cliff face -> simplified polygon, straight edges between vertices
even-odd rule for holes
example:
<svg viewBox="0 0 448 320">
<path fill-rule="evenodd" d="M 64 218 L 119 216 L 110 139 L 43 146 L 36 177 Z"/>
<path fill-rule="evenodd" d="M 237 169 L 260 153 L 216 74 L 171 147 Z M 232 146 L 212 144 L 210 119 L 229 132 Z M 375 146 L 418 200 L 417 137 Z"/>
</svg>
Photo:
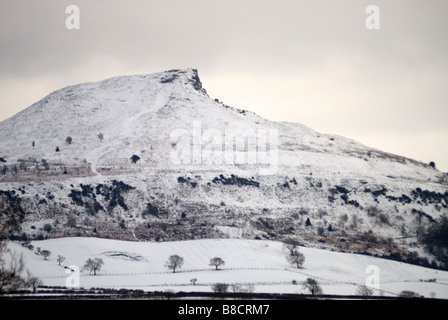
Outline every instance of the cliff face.
<svg viewBox="0 0 448 320">
<path fill-rule="evenodd" d="M 423 163 L 367 147 L 344 137 L 321 134 L 300 124 L 268 121 L 248 111 L 230 107 L 210 98 L 203 86 L 195 69 L 169 71 L 150 75 L 122 76 L 94 83 L 79 84 L 56 91 L 14 116 L 0 123 L 0 198 L 1 222 L 8 225 L 10 236 L 35 239 L 68 236 L 90 236 L 132 240 L 155 240 L 160 241 L 207 238 L 290 239 L 312 246 L 383 255 L 407 256 L 409 252 L 441 263 L 446 256 L 426 253 L 416 233 L 423 234 L 438 224 L 448 213 L 447 175 Z"/>
</svg>

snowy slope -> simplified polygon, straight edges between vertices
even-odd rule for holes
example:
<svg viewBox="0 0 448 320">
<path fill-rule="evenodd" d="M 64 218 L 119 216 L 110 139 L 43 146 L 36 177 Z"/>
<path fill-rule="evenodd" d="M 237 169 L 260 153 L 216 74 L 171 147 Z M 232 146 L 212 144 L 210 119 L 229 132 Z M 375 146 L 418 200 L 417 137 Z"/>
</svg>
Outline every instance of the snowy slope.
<svg viewBox="0 0 448 320">
<path fill-rule="evenodd" d="M 97 82 L 80 84 L 57 90 L 16 115 L 0 123 L 0 210 L 5 213 L 0 219 L 15 215 L 10 235 L 31 239 L 75 236 L 90 236 L 128 240 L 157 240 L 166 241 L 210 238 L 279 239 L 293 238 L 306 245 L 349 252 L 367 252 L 380 255 L 399 254 L 404 258 L 411 252 L 418 252 L 421 257 L 440 263 L 434 256 L 426 253 L 416 237 L 416 230 L 426 230 L 448 213 L 448 176 L 423 163 L 370 148 L 347 138 L 319 133 L 301 124 L 267 121 L 250 112 L 228 106 L 208 96 L 195 69 L 169 71 L 147 75 L 121 76 Z M 248 146 L 239 147 L 236 138 L 226 145 L 232 132 L 238 137 L 247 133 L 261 133 L 256 149 L 254 141 L 248 138 Z M 249 151 L 254 151 L 257 157 L 253 163 L 247 159 L 236 161 L 237 150 L 249 158 Z M 259 160 L 262 155 L 267 156 L 267 164 Z M 359 235 L 369 235 L 368 240 L 362 240 Z M 70 144 L 65 141 L 69 135 L 73 139 Z M 209 154 L 215 162 L 206 161 Z M 231 162 L 223 161 L 230 154 Z M 130 160 L 134 155 L 139 157 L 137 161 Z M 328 231 L 330 224 L 334 231 Z"/>
<path fill-rule="evenodd" d="M 365 285 L 372 272 L 372 266 L 378 270 L 379 286 L 374 295 L 395 296 L 406 289 L 427 297 L 434 297 L 448 299 L 448 272 L 440 271 L 372 257 L 303 247 L 299 249 L 305 256 L 305 262 L 302 268 L 298 269 L 288 264 L 285 258 L 287 254 L 281 243 L 273 241 L 253 240 L 221 239 L 157 243 L 141 242 L 131 242 L 91 238 L 63 238 L 41 241 L 32 241 L 33 251 L 14 243 L 9 244 L 10 250 L 23 255 L 28 271 L 42 280 L 45 286 L 66 286 L 66 280 L 71 274 L 63 266 L 78 267 L 80 271 L 80 288 L 116 288 L 139 289 L 147 291 L 211 291 L 211 285 L 217 282 L 224 282 L 230 284 L 238 283 L 244 286 L 253 283 L 255 292 L 307 293 L 301 283 L 310 277 L 316 279 L 321 285 L 325 294 L 348 295 L 355 295 L 359 285 Z M 184 265 L 175 273 L 163 267 L 169 256 L 175 254 L 184 257 Z M 82 268 L 87 258 L 101 258 L 105 262 L 102 268 L 95 276 L 89 271 Z M 211 257 L 221 257 L 226 263 L 217 271 L 208 265 Z M 52 252 L 48 260 L 34 253 L 37 247 Z M 60 267 L 56 260 L 58 254 L 66 258 Z M 189 283 L 192 278 L 198 279 L 195 287 Z"/>
<path fill-rule="evenodd" d="M 177 130 L 193 131 L 195 122 L 199 122 L 201 133 L 215 129 L 223 134 L 227 128 L 243 132 L 248 129 L 277 129 L 279 137 L 279 163 L 282 169 L 294 168 L 299 170 L 311 166 L 325 169 L 326 175 L 337 171 L 343 176 L 356 172 L 362 176 L 369 177 L 373 168 L 378 179 L 383 179 L 393 171 L 399 174 L 396 178 L 404 177 L 422 181 L 435 180 L 438 173 L 419 162 L 369 148 L 346 138 L 320 134 L 300 124 L 268 121 L 246 111 L 229 107 L 208 97 L 204 89 L 195 90 L 196 70 L 188 69 L 141 76 L 122 76 L 94 83 L 88 83 L 67 87 L 54 92 L 28 108 L 1 123 L 0 128 L 0 156 L 10 162 L 32 158 L 37 160 L 44 159 L 66 165 L 82 165 L 85 160 L 95 168 L 111 166 L 128 165 L 130 155 L 135 154 L 141 156 L 145 169 L 177 169 L 188 170 L 188 165 L 176 166 L 170 158 L 172 149 L 170 135 Z M 209 165 L 204 161 L 198 166 L 191 164 L 194 169 L 216 170 L 216 165 Z M 74 140 L 70 145 L 64 141 L 68 135 Z M 104 140 L 97 139 L 98 133 L 103 133 Z M 56 147 L 60 148 L 61 152 L 55 153 Z"/>
</svg>

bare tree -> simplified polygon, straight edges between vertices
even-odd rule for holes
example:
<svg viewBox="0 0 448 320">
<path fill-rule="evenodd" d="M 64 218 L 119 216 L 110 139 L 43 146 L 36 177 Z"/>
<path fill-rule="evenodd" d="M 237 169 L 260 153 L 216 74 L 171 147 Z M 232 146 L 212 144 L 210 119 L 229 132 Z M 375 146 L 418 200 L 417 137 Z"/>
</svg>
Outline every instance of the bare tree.
<svg viewBox="0 0 448 320">
<path fill-rule="evenodd" d="M 66 258 L 60 255 L 58 255 L 57 260 L 59 267 L 61 264 L 65 259 Z"/>
<path fill-rule="evenodd" d="M 198 280 L 197 278 L 192 278 L 191 280 L 190 278 L 190 283 L 194 286 L 195 286 Z"/>
<path fill-rule="evenodd" d="M 24 264 L 22 255 L 18 256 L 8 250 L 4 250 L 4 248 L 1 248 L 5 251 L 0 252 L 1 265 L 0 266 L 0 295 L 11 292 L 14 292 L 26 286 L 27 284 L 26 280 L 22 277 L 22 273 L 24 269 Z M 11 256 L 9 260 L 9 265 L 6 264 L 5 257 L 5 252 L 9 252 Z"/>
<path fill-rule="evenodd" d="M 296 265 L 297 268 L 301 268 L 305 260 L 305 256 L 301 253 L 299 252 L 297 248 L 295 248 L 295 249 L 291 251 L 289 255 L 286 257 L 287 261 L 291 264 Z"/>
<path fill-rule="evenodd" d="M 283 244 L 283 248 L 289 251 L 290 254 L 293 254 L 294 251 L 297 250 L 298 244 L 293 242 L 286 242 Z"/>
<path fill-rule="evenodd" d="M 219 296 L 224 296 L 228 291 L 229 285 L 225 283 L 215 283 L 212 287 L 213 292 L 214 292 Z"/>
<path fill-rule="evenodd" d="M 28 278 L 27 282 L 32 288 L 33 289 L 33 293 L 36 293 L 37 288 L 43 284 L 42 279 L 41 281 L 38 277 L 32 276 Z"/>
<path fill-rule="evenodd" d="M 22 274 L 25 268 L 22 254 L 18 256 L 8 248 L 6 239 L 7 233 L 7 229 L 10 225 L 14 218 L 13 214 L 0 228 L 0 295 L 7 293 L 16 291 L 21 288 L 25 287 L 27 283 Z M 8 260 L 6 254 L 10 255 Z"/>
<path fill-rule="evenodd" d="M 239 283 L 234 283 L 230 285 L 230 287 L 232 291 L 235 295 L 236 297 L 247 298 L 251 296 L 254 291 L 254 285 L 249 283 L 249 284 L 244 285 Z"/>
<path fill-rule="evenodd" d="M 323 291 L 319 284 L 317 280 L 310 278 L 306 278 L 308 279 L 304 282 L 303 287 L 309 291 L 313 296 L 315 295 L 319 295 L 323 294 Z"/>
<path fill-rule="evenodd" d="M 236 294 L 241 293 L 243 289 L 241 284 L 239 283 L 234 283 L 230 285 L 231 288 L 233 293 Z"/>
<path fill-rule="evenodd" d="M 373 289 L 369 288 L 365 285 L 359 285 L 356 291 L 357 295 L 359 295 L 365 299 L 369 298 L 368 297 L 373 295 Z"/>
<path fill-rule="evenodd" d="M 254 285 L 249 283 L 250 284 L 247 284 L 243 290 L 245 291 L 245 293 L 249 294 L 249 295 L 253 293 L 255 289 Z"/>
<path fill-rule="evenodd" d="M 93 259 L 89 258 L 86 262 L 84 266 L 84 268 L 94 272 L 94 275 L 96 275 L 96 272 L 101 270 L 101 268 L 104 263 L 104 262 L 101 258 L 97 258 Z"/>
<path fill-rule="evenodd" d="M 210 261 L 209 265 L 211 266 L 215 266 L 216 270 L 218 270 L 218 267 L 222 265 L 225 265 L 225 261 L 219 257 L 213 257 L 215 258 L 211 258 Z"/>
<path fill-rule="evenodd" d="M 184 260 L 183 258 L 177 255 L 171 255 L 168 260 L 165 264 L 165 267 L 171 270 L 173 270 L 173 273 L 175 273 L 175 270 L 182 267 Z"/>
</svg>

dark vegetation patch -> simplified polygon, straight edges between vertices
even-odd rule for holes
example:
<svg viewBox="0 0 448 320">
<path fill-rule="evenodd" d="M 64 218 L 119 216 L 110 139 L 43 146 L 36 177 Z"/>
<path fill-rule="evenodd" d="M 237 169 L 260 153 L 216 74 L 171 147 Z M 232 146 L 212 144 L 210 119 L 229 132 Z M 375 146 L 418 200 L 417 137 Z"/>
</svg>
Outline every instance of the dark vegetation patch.
<svg viewBox="0 0 448 320">
<path fill-rule="evenodd" d="M 199 184 L 195 181 L 191 180 L 191 178 L 189 177 L 185 178 L 180 176 L 177 180 L 179 184 L 180 183 L 189 185 L 194 188 Z"/>
<path fill-rule="evenodd" d="M 112 185 L 98 184 L 95 188 L 87 184 L 80 184 L 81 190 L 72 189 L 69 195 L 68 195 L 76 205 L 85 207 L 90 213 L 94 214 L 101 210 L 105 211 L 103 206 L 97 201 L 97 196 L 102 196 L 104 200 L 108 203 L 108 209 L 110 210 L 118 205 L 127 211 L 128 207 L 125 202 L 122 193 L 124 193 L 135 188 L 120 181 L 113 180 Z"/>
<path fill-rule="evenodd" d="M 162 214 L 166 214 L 165 212 L 155 205 L 151 203 L 148 202 L 145 209 L 142 213 L 142 217 L 145 218 L 147 214 L 148 215 L 151 215 L 155 217 L 160 218 L 161 213 Z"/>
<path fill-rule="evenodd" d="M 360 207 L 360 204 L 355 200 L 351 200 L 349 199 L 349 195 L 350 191 L 346 188 L 345 187 L 336 185 L 335 188 L 330 189 L 331 196 L 328 198 L 330 202 L 334 202 L 335 198 L 333 197 L 337 194 L 341 194 L 340 198 L 344 201 L 345 205 L 346 204 L 352 205 L 356 207 Z"/>
<path fill-rule="evenodd" d="M 428 204 L 439 204 L 443 206 L 444 208 L 448 208 L 448 191 L 442 194 L 442 193 L 426 190 L 422 190 L 421 188 L 417 188 L 411 192 L 411 194 L 414 200 L 421 203 Z"/>
<path fill-rule="evenodd" d="M 364 192 L 369 193 L 377 200 L 378 197 L 382 196 L 391 201 L 395 201 L 404 204 L 409 204 L 414 201 L 419 204 L 423 204 L 427 205 L 429 204 L 440 205 L 444 208 L 448 208 L 448 190 L 444 193 L 436 192 L 435 191 L 423 190 L 419 187 L 411 191 L 411 195 L 402 194 L 401 196 L 392 196 L 387 194 L 388 190 L 384 187 L 380 188 L 382 189 L 374 190 L 365 187 Z"/>
<path fill-rule="evenodd" d="M 24 220 L 25 212 L 21 204 L 21 199 L 19 195 L 16 191 L 12 190 L 0 190 L 0 210 L 2 220 L 5 218 L 10 227 L 15 228 L 20 228 L 20 223 Z"/>
<path fill-rule="evenodd" d="M 220 183 L 224 185 L 236 185 L 240 187 L 244 185 L 259 187 L 260 183 L 254 180 L 240 177 L 239 177 L 233 174 L 228 178 L 224 177 L 222 174 L 218 177 L 216 177 L 211 181 L 216 184 Z"/>
</svg>

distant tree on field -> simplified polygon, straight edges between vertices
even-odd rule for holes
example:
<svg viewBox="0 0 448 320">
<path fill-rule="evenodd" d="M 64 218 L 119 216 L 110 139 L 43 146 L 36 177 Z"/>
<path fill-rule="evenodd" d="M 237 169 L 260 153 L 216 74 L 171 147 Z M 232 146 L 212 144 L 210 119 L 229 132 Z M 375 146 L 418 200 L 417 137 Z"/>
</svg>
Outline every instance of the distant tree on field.
<svg viewBox="0 0 448 320">
<path fill-rule="evenodd" d="M 66 142 L 69 144 L 73 143 L 72 142 L 72 137 L 68 136 L 67 135 Z"/>
<path fill-rule="evenodd" d="M 233 293 L 238 294 L 236 293 L 241 293 L 242 291 L 242 285 L 239 283 L 234 283 L 230 285 L 230 287 Z"/>
<path fill-rule="evenodd" d="M 43 284 L 42 280 L 38 279 L 40 278 L 33 276 L 29 278 L 28 278 L 27 282 L 31 287 L 33 289 L 33 293 L 36 293 L 37 288 Z"/>
<path fill-rule="evenodd" d="M 253 284 L 248 284 L 242 289 L 244 293 L 251 294 L 254 292 L 255 288 Z"/>
<path fill-rule="evenodd" d="M 171 255 L 168 260 L 165 264 L 165 267 L 171 270 L 173 270 L 173 273 L 175 273 L 175 270 L 181 268 L 184 262 L 184 259 L 181 257 L 177 255 Z"/>
<path fill-rule="evenodd" d="M 209 264 L 211 266 L 215 266 L 216 270 L 218 270 L 218 267 L 222 265 L 225 265 L 225 261 L 219 257 L 213 257 L 215 258 L 211 258 Z"/>
<path fill-rule="evenodd" d="M 308 279 L 304 282 L 303 287 L 308 290 L 311 294 L 312 295 L 319 295 L 323 294 L 323 291 L 319 284 L 317 280 L 310 278 L 306 278 Z"/>
<path fill-rule="evenodd" d="M 192 278 L 191 280 L 190 278 L 190 283 L 195 286 L 198 280 L 197 278 Z"/>
<path fill-rule="evenodd" d="M 232 291 L 236 296 L 240 296 L 242 298 L 246 298 L 250 296 L 254 291 L 254 285 L 250 283 L 246 285 L 245 285 L 238 283 L 234 283 L 230 285 L 230 287 Z"/>
<path fill-rule="evenodd" d="M 290 252 L 290 253 L 286 258 L 289 263 L 295 265 L 296 265 L 297 268 L 301 268 L 305 260 L 305 256 L 300 252 L 299 252 L 298 248 L 297 248 Z"/>
<path fill-rule="evenodd" d="M 86 262 L 84 266 L 84 268 L 94 272 L 94 275 L 96 275 L 96 272 L 101 270 L 102 265 L 103 267 L 104 262 L 101 258 L 97 258 L 93 259 L 89 258 Z"/>
<path fill-rule="evenodd" d="M 228 291 L 229 285 L 225 283 L 215 283 L 212 287 L 213 292 L 220 296 L 226 294 Z"/>
<path fill-rule="evenodd" d="M 369 288 L 365 285 L 359 285 L 356 291 L 357 295 L 358 295 L 364 298 L 365 299 L 369 298 L 368 297 L 373 295 L 373 289 Z"/>
<path fill-rule="evenodd" d="M 60 265 L 65 259 L 66 258 L 60 255 L 58 255 L 57 260 L 57 261 L 59 265 L 60 267 Z"/>
<path fill-rule="evenodd" d="M 51 252 L 47 250 L 43 250 L 40 252 L 40 256 L 41 255 L 43 256 L 46 261 L 47 259 L 51 254 Z"/>
<path fill-rule="evenodd" d="M 101 132 L 97 135 L 101 143 L 103 141 L 104 137 L 104 136 Z"/>
</svg>

